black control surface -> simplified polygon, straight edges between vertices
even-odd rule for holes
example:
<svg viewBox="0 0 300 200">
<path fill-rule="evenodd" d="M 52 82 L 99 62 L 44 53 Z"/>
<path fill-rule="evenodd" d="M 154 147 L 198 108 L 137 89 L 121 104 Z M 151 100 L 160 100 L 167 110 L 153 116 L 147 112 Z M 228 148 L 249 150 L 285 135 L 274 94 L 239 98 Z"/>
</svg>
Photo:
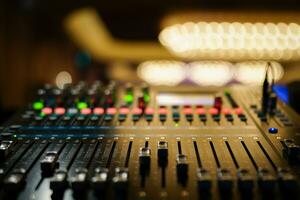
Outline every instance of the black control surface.
<svg viewBox="0 0 300 200">
<path fill-rule="evenodd" d="M 149 87 L 144 84 L 119 84 L 112 82 L 107 85 L 97 82 L 91 84 L 81 83 L 60 89 L 47 85 L 39 90 L 33 102 L 2 127 L 0 147 L 0 199 L 146 199 L 276 199 L 299 198 L 299 176 L 300 136 L 299 116 L 286 105 L 279 101 L 273 102 L 271 111 L 263 111 L 261 104 L 261 90 L 258 88 L 235 86 L 229 88 L 165 87 Z"/>
</svg>

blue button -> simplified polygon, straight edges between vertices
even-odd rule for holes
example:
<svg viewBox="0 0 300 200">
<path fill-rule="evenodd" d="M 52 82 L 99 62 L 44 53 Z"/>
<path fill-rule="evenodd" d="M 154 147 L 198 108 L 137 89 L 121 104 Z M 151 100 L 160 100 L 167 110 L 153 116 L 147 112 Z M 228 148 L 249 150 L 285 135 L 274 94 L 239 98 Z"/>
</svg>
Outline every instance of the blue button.
<svg viewBox="0 0 300 200">
<path fill-rule="evenodd" d="M 274 134 L 278 133 L 278 129 L 273 127 L 272 127 L 270 128 L 269 129 L 269 133 Z"/>
</svg>

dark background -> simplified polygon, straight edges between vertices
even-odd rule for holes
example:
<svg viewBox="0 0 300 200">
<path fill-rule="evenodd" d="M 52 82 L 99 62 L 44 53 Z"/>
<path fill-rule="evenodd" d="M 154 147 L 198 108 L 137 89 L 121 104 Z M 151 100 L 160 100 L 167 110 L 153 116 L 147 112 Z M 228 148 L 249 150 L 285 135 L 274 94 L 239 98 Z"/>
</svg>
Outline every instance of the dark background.
<svg viewBox="0 0 300 200">
<path fill-rule="evenodd" d="M 249 9 L 256 10 L 299 10 L 300 4 L 298 0 L 197 0 L 100 0 L 96 1 L 92 0 L 87 1 L 61 0 L 0 0 L 0 103 L 1 121 L 6 120 L 12 112 L 24 105 L 33 94 L 34 89 L 44 83 L 48 82 L 52 82 L 58 72 L 65 70 L 69 71 L 75 79 L 85 79 L 85 72 L 74 67 L 74 55 L 79 51 L 67 37 L 62 27 L 62 21 L 67 14 L 78 8 L 86 6 L 92 6 L 96 8 L 110 31 L 114 37 L 122 39 L 135 40 L 157 40 L 160 19 L 169 11 L 187 9 L 204 9 L 245 10 Z M 92 63 L 94 67 L 100 64 Z"/>
</svg>

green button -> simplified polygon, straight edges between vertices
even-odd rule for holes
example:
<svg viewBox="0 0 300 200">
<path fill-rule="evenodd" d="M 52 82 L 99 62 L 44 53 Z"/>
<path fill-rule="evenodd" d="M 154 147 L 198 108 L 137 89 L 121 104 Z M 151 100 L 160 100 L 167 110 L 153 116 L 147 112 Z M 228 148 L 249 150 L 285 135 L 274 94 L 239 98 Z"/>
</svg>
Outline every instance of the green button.
<svg viewBox="0 0 300 200">
<path fill-rule="evenodd" d="M 150 100 L 150 95 L 147 93 L 143 95 L 144 99 L 144 101 L 148 103 Z"/>
<path fill-rule="evenodd" d="M 81 110 L 88 107 L 87 103 L 85 102 L 79 102 L 77 103 L 77 107 L 80 111 Z"/>
<path fill-rule="evenodd" d="M 132 103 L 134 98 L 132 94 L 126 94 L 124 97 L 124 101 L 127 103 Z"/>
<path fill-rule="evenodd" d="M 43 102 L 39 101 L 35 102 L 33 104 L 33 109 L 35 110 L 39 110 L 43 109 L 44 105 Z"/>
</svg>

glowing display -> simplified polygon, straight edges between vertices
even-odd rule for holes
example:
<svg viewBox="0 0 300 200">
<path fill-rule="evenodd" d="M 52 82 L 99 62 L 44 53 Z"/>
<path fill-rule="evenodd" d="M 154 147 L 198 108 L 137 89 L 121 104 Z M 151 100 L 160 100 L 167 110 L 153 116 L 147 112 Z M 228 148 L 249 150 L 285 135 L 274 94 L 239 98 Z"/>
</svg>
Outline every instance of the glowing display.
<svg viewBox="0 0 300 200">
<path fill-rule="evenodd" d="M 213 105 L 214 101 L 214 96 L 210 94 L 181 94 L 165 93 L 161 93 L 157 95 L 157 101 L 159 105 Z"/>
</svg>

